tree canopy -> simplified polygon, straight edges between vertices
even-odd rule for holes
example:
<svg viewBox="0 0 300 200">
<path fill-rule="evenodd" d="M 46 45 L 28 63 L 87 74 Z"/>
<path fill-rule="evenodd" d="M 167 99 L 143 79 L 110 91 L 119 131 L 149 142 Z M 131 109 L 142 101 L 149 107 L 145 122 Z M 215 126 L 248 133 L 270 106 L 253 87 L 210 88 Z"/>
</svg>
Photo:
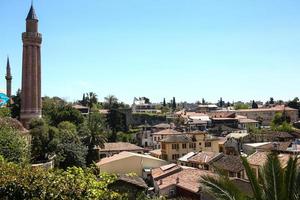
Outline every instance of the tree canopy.
<svg viewBox="0 0 300 200">
<path fill-rule="evenodd" d="M 27 143 L 24 137 L 21 136 L 21 132 L 7 125 L 4 125 L 0 126 L 0 153 L 3 157 L 9 161 L 19 163 L 27 162 L 29 157 L 29 148 Z"/>
</svg>

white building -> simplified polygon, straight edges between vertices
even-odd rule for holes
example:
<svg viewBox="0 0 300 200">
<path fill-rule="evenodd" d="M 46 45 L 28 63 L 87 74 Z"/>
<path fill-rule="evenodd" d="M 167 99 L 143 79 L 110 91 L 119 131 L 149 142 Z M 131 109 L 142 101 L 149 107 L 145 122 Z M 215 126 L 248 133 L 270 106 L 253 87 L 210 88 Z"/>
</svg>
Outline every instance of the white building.
<svg viewBox="0 0 300 200">
<path fill-rule="evenodd" d="M 161 113 L 161 110 L 157 110 L 156 107 L 156 105 L 151 103 L 149 99 L 145 97 L 141 97 L 137 98 L 135 96 L 132 106 L 132 112 L 135 113 Z"/>
</svg>

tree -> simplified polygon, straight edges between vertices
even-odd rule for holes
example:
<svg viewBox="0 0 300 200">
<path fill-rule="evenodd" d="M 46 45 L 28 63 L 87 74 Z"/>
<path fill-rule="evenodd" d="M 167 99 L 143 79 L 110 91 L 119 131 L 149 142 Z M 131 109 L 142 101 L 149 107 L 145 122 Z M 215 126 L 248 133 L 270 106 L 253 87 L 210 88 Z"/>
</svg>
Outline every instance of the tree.
<svg viewBox="0 0 300 200">
<path fill-rule="evenodd" d="M 108 132 L 106 129 L 106 125 L 104 117 L 99 113 L 92 113 L 90 116 L 83 125 L 79 131 L 79 134 L 83 143 L 87 148 L 87 155 L 86 160 L 88 165 L 92 164 L 95 161 L 99 160 L 99 155 L 97 150 L 95 150 L 95 147 L 99 147 L 103 148 L 105 143 L 107 139 L 107 137 L 106 133 Z"/>
<path fill-rule="evenodd" d="M 115 104 L 118 104 L 118 100 L 114 95 L 110 95 L 106 97 L 105 96 L 104 108 L 107 109 L 112 109 L 110 108 L 114 107 Z"/>
<path fill-rule="evenodd" d="M 2 155 L 6 160 L 11 162 L 20 163 L 28 161 L 29 155 L 29 149 L 26 140 L 22 137 L 20 132 L 19 131 L 14 129 L 8 125 L 5 125 L 0 127 L 0 155 Z"/>
<path fill-rule="evenodd" d="M 58 163 L 59 167 L 63 169 L 67 169 L 69 167 L 75 167 L 73 166 L 80 167 L 85 167 L 86 165 L 86 160 L 87 150 L 85 146 L 83 146 L 81 142 L 71 141 L 67 142 L 63 142 L 58 145 L 58 149 L 57 153 L 58 157 Z"/>
<path fill-rule="evenodd" d="M 20 119 L 21 102 L 21 91 L 19 88 L 16 93 L 17 94 L 12 96 L 12 100 L 8 107 L 11 109 L 11 117 L 13 118 Z"/>
<path fill-rule="evenodd" d="M 257 109 L 258 107 L 257 103 L 253 100 L 252 103 L 252 109 Z"/>
<path fill-rule="evenodd" d="M 274 99 L 275 98 L 271 97 L 270 98 L 269 104 L 275 104 Z"/>
<path fill-rule="evenodd" d="M 94 106 L 92 105 L 97 105 L 98 103 L 98 101 L 97 94 L 96 94 L 92 92 L 88 92 L 90 93 L 86 93 L 85 99 L 85 103 L 86 105 L 84 106 L 88 106 L 90 109 Z"/>
<path fill-rule="evenodd" d="M 76 126 L 70 122 L 64 121 L 66 122 L 61 122 L 58 126 L 58 133 L 59 133 L 57 138 L 54 138 L 58 141 L 57 146 L 55 150 L 57 157 L 56 161 L 59 167 L 65 169 L 68 167 L 74 167 L 72 166 L 81 167 L 85 167 L 86 165 L 86 160 L 87 150 L 85 146 L 81 142 L 77 132 Z"/>
<path fill-rule="evenodd" d="M 299 115 L 300 117 L 300 104 L 298 96 L 297 98 L 296 96 L 293 100 L 288 102 L 287 106 L 298 110 Z"/>
<path fill-rule="evenodd" d="M 109 139 L 110 142 L 116 142 L 117 138 L 117 132 L 122 131 L 127 131 L 126 120 L 126 116 L 122 113 L 120 111 L 116 105 L 116 108 L 111 108 L 107 116 L 107 123 L 109 126 L 112 132 L 111 136 Z"/>
<path fill-rule="evenodd" d="M 48 159 L 48 148 L 47 148 L 50 141 L 49 140 L 49 127 L 43 119 L 33 119 L 30 123 L 29 127 L 30 129 L 30 133 L 32 137 L 31 148 L 32 146 L 31 153 L 32 159 L 35 161 L 43 161 Z"/>
<path fill-rule="evenodd" d="M 225 103 L 222 99 L 222 97 L 221 97 L 218 104 L 219 107 L 223 107 L 225 104 Z"/>
<path fill-rule="evenodd" d="M 172 102 L 172 108 L 174 112 L 176 109 L 176 101 L 174 96 Z"/>
<path fill-rule="evenodd" d="M 45 97 L 43 101 L 43 117 L 48 121 L 51 126 L 53 126 L 57 127 L 57 126 L 60 122 L 67 121 L 71 122 L 77 126 L 84 122 L 84 118 L 80 112 L 67 103 L 61 99 L 55 97 L 53 98 Z"/>
<path fill-rule="evenodd" d="M 164 97 L 163 102 L 163 107 L 166 107 L 166 101 Z"/>
<path fill-rule="evenodd" d="M 297 165 L 298 158 L 296 156 L 293 158 L 291 157 L 288 162 L 287 167 L 283 168 L 280 163 L 278 156 L 275 154 L 269 154 L 267 160 L 267 161 L 260 171 L 258 180 L 246 158 L 241 158 L 248 178 L 250 182 L 252 190 L 253 197 L 248 196 L 247 194 L 240 190 L 240 188 L 231 182 L 227 176 L 220 174 L 219 177 L 205 176 L 202 177 L 201 182 L 204 186 L 204 189 L 217 199 L 222 200 L 243 200 L 247 199 L 260 200 L 300 200 L 300 173 L 299 169 Z"/>
</svg>

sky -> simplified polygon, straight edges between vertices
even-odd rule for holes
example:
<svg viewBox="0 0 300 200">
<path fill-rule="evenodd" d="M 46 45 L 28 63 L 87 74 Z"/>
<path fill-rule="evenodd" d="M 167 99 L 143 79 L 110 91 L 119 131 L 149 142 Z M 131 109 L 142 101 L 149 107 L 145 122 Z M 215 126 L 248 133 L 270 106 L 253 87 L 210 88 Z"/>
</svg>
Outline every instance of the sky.
<svg viewBox="0 0 300 200">
<path fill-rule="evenodd" d="M 39 32 L 43 34 L 42 55 L 42 95 L 58 96 L 70 101 L 82 98 L 83 93 L 92 91 L 96 93 L 101 101 L 106 95 L 115 95 L 121 102 L 132 103 L 134 97 L 146 96 L 153 102 L 162 102 L 163 98 L 170 100 L 175 96 L 177 102 L 181 101 L 194 102 L 203 98 L 214 103 L 221 97 L 226 101 L 268 100 L 271 96 L 275 99 L 289 100 L 299 95 L 300 77 L 300 0 L 294 0 L 105 0 L 34 0 L 34 5 L 39 21 Z M 14 92 L 21 87 L 22 50 L 21 33 L 25 31 L 25 21 L 31 2 L 30 0 L 0 0 L 0 90 L 5 91 L 5 74 L 6 58 L 9 54 L 12 71 Z"/>
</svg>

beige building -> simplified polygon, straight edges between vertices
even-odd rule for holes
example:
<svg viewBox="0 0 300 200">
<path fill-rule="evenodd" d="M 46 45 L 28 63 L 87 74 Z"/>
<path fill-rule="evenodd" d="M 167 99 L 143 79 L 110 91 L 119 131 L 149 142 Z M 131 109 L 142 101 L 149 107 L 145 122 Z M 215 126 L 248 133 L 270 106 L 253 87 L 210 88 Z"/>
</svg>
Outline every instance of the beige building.
<svg viewBox="0 0 300 200">
<path fill-rule="evenodd" d="M 198 132 L 200 133 L 195 133 L 176 135 L 170 136 L 162 140 L 161 141 L 161 153 L 162 159 L 172 162 L 177 162 L 178 159 L 183 156 L 190 152 L 210 151 L 211 152 L 220 152 L 220 150 L 219 139 L 206 134 L 207 133 Z"/>
<path fill-rule="evenodd" d="M 224 117 L 224 115 L 232 114 L 235 113 L 238 115 L 246 116 L 249 119 L 260 121 L 262 126 L 269 126 L 271 123 L 276 113 L 282 113 L 289 117 L 291 122 L 297 122 L 298 120 L 298 111 L 299 110 L 288 107 L 279 105 L 274 107 L 268 108 L 248 109 L 234 110 L 230 110 L 211 112 L 210 114 L 211 116 L 215 116 Z"/>
<path fill-rule="evenodd" d="M 264 166 L 264 165 L 267 161 L 268 154 L 271 152 L 262 151 L 258 151 L 251 155 L 247 158 L 249 164 L 255 174 L 258 179 L 259 175 L 259 169 Z M 282 167 L 285 168 L 287 165 L 289 159 L 291 155 L 289 154 L 279 154 L 278 157 Z"/>
<path fill-rule="evenodd" d="M 161 167 L 153 169 L 151 173 L 154 184 L 155 191 L 159 196 L 163 196 L 167 198 L 181 199 L 202 200 L 212 200 L 211 196 L 207 195 L 201 188 L 200 178 L 207 175 L 214 176 L 211 172 L 188 167 L 180 166 L 173 164 L 162 166 Z"/>
<path fill-rule="evenodd" d="M 114 143 L 106 143 L 104 144 L 104 148 L 97 147 L 96 149 L 98 150 L 99 154 L 99 158 L 102 159 L 100 158 L 110 157 L 114 155 L 122 152 L 125 151 L 136 153 L 140 153 L 140 154 L 144 153 L 144 148 L 138 146 L 130 143 L 124 142 L 116 142 Z"/>
<path fill-rule="evenodd" d="M 167 162 L 163 160 L 147 155 L 140 154 L 129 152 L 122 152 L 120 153 L 115 155 L 111 157 L 105 158 L 98 162 L 97 164 L 98 168 L 99 166 L 100 172 L 104 172 L 118 174 L 123 174 L 134 173 L 141 177 L 146 174 L 142 172 L 146 172 L 149 171 L 153 168 L 156 168 L 167 164 Z"/>
<path fill-rule="evenodd" d="M 183 133 L 170 128 L 166 129 L 164 129 L 160 131 L 153 133 L 153 145 L 154 149 L 159 149 L 161 148 L 161 144 L 160 141 L 165 138 L 169 136 L 178 135 L 182 135 Z"/>
</svg>

